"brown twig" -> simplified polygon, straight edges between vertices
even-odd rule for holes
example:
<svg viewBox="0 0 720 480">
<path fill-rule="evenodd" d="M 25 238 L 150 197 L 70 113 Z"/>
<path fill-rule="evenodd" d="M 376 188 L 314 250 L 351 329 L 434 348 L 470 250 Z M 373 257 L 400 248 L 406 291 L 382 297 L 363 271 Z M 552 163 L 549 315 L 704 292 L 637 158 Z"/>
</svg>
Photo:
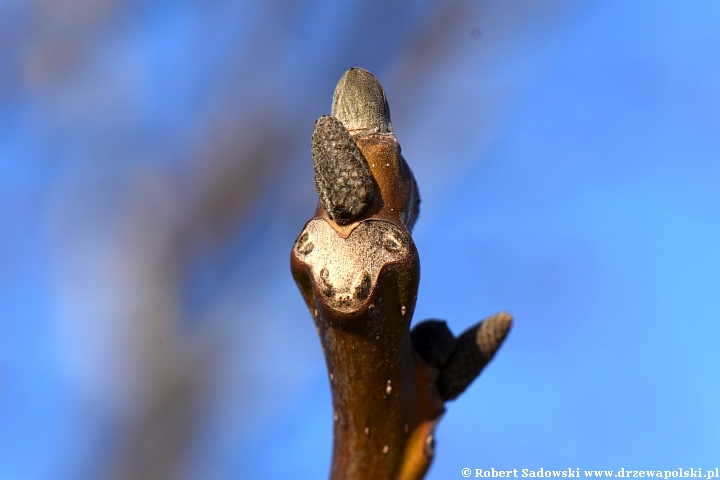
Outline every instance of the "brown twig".
<svg viewBox="0 0 720 480">
<path fill-rule="evenodd" d="M 315 217 L 308 222 L 295 243 L 291 255 L 291 270 L 313 317 L 325 355 L 333 397 L 334 443 L 331 479 L 395 479 L 408 480 L 423 478 L 434 455 L 434 429 L 445 409 L 444 402 L 461 394 L 492 358 L 510 329 L 512 318 L 508 313 L 497 313 L 455 338 L 443 321 L 431 320 L 418 324 L 411 333 L 409 328 L 417 297 L 419 278 L 419 257 L 410 233 L 418 213 L 419 199 L 417 185 L 393 132 L 385 93 L 376 78 L 365 70 L 352 68 L 340 78 L 333 100 L 332 115 L 317 120 L 311 143 L 319 201 Z"/>
</svg>

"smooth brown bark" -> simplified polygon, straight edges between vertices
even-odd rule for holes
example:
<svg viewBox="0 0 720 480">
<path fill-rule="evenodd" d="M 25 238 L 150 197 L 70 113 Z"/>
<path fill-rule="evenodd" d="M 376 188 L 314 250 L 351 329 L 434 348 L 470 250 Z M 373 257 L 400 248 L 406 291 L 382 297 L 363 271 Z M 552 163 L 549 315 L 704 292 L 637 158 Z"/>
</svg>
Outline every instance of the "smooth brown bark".
<svg viewBox="0 0 720 480">
<path fill-rule="evenodd" d="M 291 255 L 291 270 L 316 325 L 326 359 L 333 399 L 334 439 L 331 480 L 370 479 L 422 479 L 434 455 L 434 428 L 445 410 L 444 402 L 458 396 L 488 363 L 508 333 L 511 323 L 510 314 L 497 314 L 455 339 L 443 322 L 428 322 L 411 333 L 410 325 L 415 306 L 420 275 L 419 257 L 410 233 L 418 212 L 419 198 L 413 174 L 402 156 L 390 122 L 389 111 L 381 85 L 369 72 L 352 68 L 340 79 L 333 101 L 333 115 L 350 134 L 317 131 L 332 122 L 317 123 L 313 146 L 318 194 L 324 199 L 295 242 Z M 350 188 L 357 184 L 353 170 L 359 159 L 367 162 L 374 185 L 360 185 L 362 192 L 373 191 L 370 201 L 358 204 Z M 348 154 L 347 141 L 354 141 L 362 155 Z M 338 165 L 344 157 L 355 164 Z M 334 221 L 322 205 L 333 209 Z M 342 202 L 353 202 L 349 210 Z"/>
</svg>

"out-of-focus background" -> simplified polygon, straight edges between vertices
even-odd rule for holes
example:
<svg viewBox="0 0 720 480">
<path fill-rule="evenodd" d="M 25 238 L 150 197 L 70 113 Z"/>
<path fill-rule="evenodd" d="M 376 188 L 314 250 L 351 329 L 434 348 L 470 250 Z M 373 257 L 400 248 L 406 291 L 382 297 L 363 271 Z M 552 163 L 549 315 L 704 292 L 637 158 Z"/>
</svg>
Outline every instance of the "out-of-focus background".
<svg viewBox="0 0 720 480">
<path fill-rule="evenodd" d="M 515 315 L 516 325 L 495 360 L 466 393 L 450 404 L 438 431 L 437 454 L 428 479 L 461 478 L 461 468 L 711 469 L 720 463 L 720 1 L 547 1 L 369 2 L 49 0 L 0 1 L 0 479 L 321 479 L 330 471 L 332 415 L 324 361 L 312 322 L 289 273 L 289 248 L 316 205 L 309 144 L 314 119 L 329 112 L 334 85 L 346 69 L 355 65 L 372 71 L 386 87 L 396 133 L 420 186 L 423 202 L 414 237 L 421 257 L 422 277 L 415 319 L 445 318 L 456 334 L 488 314 L 507 309 Z"/>
</svg>

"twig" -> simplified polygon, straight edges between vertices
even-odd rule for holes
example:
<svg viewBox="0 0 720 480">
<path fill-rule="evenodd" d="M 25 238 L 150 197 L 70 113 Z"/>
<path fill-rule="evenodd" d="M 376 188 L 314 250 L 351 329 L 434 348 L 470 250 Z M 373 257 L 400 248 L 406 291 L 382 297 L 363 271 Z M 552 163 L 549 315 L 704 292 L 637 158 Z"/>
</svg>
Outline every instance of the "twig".
<svg viewBox="0 0 720 480">
<path fill-rule="evenodd" d="M 291 252 L 291 271 L 311 312 L 325 355 L 333 397 L 334 443 L 331 479 L 396 479 L 407 480 L 424 478 L 434 453 L 434 429 L 445 410 L 444 402 L 458 397 L 489 362 L 509 332 L 513 317 L 506 313 L 493 315 L 455 338 L 444 321 L 432 320 L 418 324 L 411 333 L 409 328 L 416 301 L 419 278 L 419 257 L 410 233 L 419 211 L 418 187 L 393 132 L 385 92 L 375 77 L 364 69 L 352 68 L 343 75 L 335 90 L 331 115 L 318 118 L 312 137 L 312 151 L 316 186 L 320 201 L 314 217 L 305 225 Z"/>
</svg>

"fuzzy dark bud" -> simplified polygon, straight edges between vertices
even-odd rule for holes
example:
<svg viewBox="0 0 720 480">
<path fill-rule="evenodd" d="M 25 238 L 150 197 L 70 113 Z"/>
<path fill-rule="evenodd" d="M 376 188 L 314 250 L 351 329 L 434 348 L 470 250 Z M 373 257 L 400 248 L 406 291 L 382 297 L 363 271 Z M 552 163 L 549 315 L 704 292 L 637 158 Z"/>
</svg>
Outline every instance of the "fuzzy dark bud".
<svg viewBox="0 0 720 480">
<path fill-rule="evenodd" d="M 340 121 L 331 116 L 322 116 L 316 121 L 312 137 L 311 147 L 315 177 L 315 184 L 321 204 L 331 219 L 341 225 L 347 225 L 362 215 L 371 203 L 373 196 L 373 178 L 366 160 L 346 128 Z"/>
</svg>

